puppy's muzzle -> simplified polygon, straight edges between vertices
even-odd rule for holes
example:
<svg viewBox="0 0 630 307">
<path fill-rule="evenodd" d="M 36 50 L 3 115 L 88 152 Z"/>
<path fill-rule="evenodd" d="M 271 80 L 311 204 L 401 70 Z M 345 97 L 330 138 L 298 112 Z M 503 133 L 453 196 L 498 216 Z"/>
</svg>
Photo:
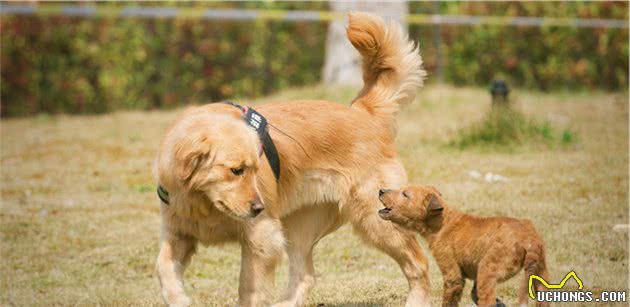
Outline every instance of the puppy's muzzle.
<svg viewBox="0 0 630 307">
<path fill-rule="evenodd" d="M 388 207 L 384 208 L 378 211 L 379 215 L 386 215 L 390 213 L 391 212 L 391 208 L 386 208 Z"/>
</svg>

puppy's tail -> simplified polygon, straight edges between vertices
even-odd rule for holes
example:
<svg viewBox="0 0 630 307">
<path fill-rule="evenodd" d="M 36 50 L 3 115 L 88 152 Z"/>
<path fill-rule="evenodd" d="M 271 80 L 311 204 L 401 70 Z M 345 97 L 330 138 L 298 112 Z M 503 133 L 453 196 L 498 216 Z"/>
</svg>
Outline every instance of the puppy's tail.
<svg viewBox="0 0 630 307">
<path fill-rule="evenodd" d="M 401 105 L 409 104 L 415 97 L 417 89 L 422 86 L 426 73 L 422 66 L 423 62 L 417 46 L 403 32 L 399 24 L 394 23 L 386 24 L 382 18 L 365 13 L 349 13 L 349 24 L 347 30 L 347 35 L 349 40 L 362 56 L 362 65 L 364 86 L 352 103 L 353 107 L 363 109 L 371 114 L 393 124 L 394 115 L 398 112 Z"/>
<path fill-rule="evenodd" d="M 523 304 L 527 305 L 530 288 L 529 281 L 531 275 L 536 275 L 543 278 L 545 281 L 549 282 L 549 275 L 546 263 L 544 245 L 534 243 L 528 248 L 526 248 L 524 261 L 523 264 L 524 278 L 519 295 L 519 304 L 523 305 Z M 545 290 L 544 285 L 535 279 L 532 282 L 531 289 L 535 297 L 537 292 Z M 548 306 L 548 304 L 541 302 L 537 302 L 537 306 Z"/>
</svg>

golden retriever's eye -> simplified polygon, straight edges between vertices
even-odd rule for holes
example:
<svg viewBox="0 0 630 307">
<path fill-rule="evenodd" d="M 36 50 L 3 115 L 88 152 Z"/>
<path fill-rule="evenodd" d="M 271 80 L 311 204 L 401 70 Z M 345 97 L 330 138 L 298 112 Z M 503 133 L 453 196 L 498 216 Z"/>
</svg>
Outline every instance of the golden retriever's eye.
<svg viewBox="0 0 630 307">
<path fill-rule="evenodd" d="M 403 190 L 402 194 L 405 198 L 409 198 L 408 194 L 404 191 Z"/>
<path fill-rule="evenodd" d="M 231 171 L 234 175 L 239 176 L 243 174 L 244 172 L 244 168 L 240 167 L 241 168 L 231 168 Z"/>
</svg>

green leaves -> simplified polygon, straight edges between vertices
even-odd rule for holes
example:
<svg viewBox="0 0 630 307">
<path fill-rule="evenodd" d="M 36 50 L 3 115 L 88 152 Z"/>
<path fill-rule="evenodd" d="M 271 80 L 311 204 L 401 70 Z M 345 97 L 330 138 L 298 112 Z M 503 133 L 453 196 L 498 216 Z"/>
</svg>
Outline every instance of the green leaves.
<svg viewBox="0 0 630 307">
<path fill-rule="evenodd" d="M 527 117 L 521 111 L 509 106 L 494 106 L 483 120 L 461 130 L 456 138 L 451 141 L 449 145 L 462 149 L 477 146 L 492 148 L 497 147 L 511 148 L 515 146 L 528 144 L 538 146 L 548 146 L 552 147 L 557 144 L 566 145 L 573 143 L 576 137 L 573 132 L 566 128 L 559 133 L 553 128 L 549 122 Z"/>
<path fill-rule="evenodd" d="M 628 82 L 628 29 L 511 26 L 495 26 L 491 25 L 469 26 L 441 25 L 440 30 L 442 37 L 441 49 L 443 60 L 444 81 L 462 85 L 477 85 L 486 86 L 498 75 L 504 76 L 511 85 L 523 88 L 532 88 L 545 90 L 585 88 L 599 88 L 609 90 L 626 89 Z M 438 13 L 455 15 L 516 16 L 573 18 L 598 18 L 627 19 L 628 4 L 619 2 L 598 3 L 593 2 L 507 2 L 441 3 L 437 12 L 432 3 L 410 2 L 410 13 Z M 434 56 L 436 52 L 435 47 L 431 42 L 431 26 L 410 26 L 411 38 L 421 40 L 426 66 L 433 71 L 438 64 Z"/>
<path fill-rule="evenodd" d="M 185 19 L 148 19 L 108 18 L 88 19 L 61 17 L 3 16 L 0 26 L 2 30 L 2 116 L 15 116 L 42 113 L 98 113 L 122 109 L 141 109 L 170 108 L 192 103 L 203 103 L 230 98 L 262 96 L 286 87 L 318 83 L 323 62 L 327 25 L 321 22 L 243 21 L 212 21 Z"/>
<path fill-rule="evenodd" d="M 1 34 L 0 47 L 2 116 L 16 116 L 43 113 L 101 113 L 121 109 L 145 109 L 166 108 L 225 99 L 254 98 L 289 87 L 319 83 L 324 58 L 327 23 L 314 21 L 298 22 L 270 21 L 212 21 L 197 19 L 160 19 L 49 17 L 23 16 L 3 16 L 0 22 Z M 564 27 L 468 26 L 442 26 L 440 30 L 444 81 L 457 84 L 485 86 L 500 74 L 511 86 L 546 90 L 583 88 L 628 89 L 628 50 L 627 29 L 577 29 Z M 627 19 L 628 4 L 621 2 L 582 2 L 576 3 L 554 2 L 464 2 L 432 3 L 410 2 L 410 13 L 429 13 L 510 16 L 538 16 Z M 168 5 L 233 8 L 326 10 L 327 2 L 212 2 Z M 431 25 L 415 25 L 410 27 L 410 37 L 420 43 L 426 67 L 433 76 L 437 69 L 436 49 L 432 41 L 433 30 Z M 438 78 L 430 77 L 429 82 Z"/>
</svg>

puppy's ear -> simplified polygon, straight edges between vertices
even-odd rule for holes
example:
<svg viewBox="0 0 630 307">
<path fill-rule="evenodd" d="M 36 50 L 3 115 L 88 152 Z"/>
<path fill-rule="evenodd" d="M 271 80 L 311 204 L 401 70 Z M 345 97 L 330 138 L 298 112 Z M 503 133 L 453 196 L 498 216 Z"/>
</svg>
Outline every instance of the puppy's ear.
<svg viewBox="0 0 630 307">
<path fill-rule="evenodd" d="M 436 216 L 441 214 L 443 210 L 443 206 L 440 200 L 435 195 L 431 194 L 428 196 L 427 215 L 430 217 Z"/>
<path fill-rule="evenodd" d="M 178 179 L 187 182 L 192 176 L 202 163 L 209 156 L 211 148 L 211 142 L 206 135 L 190 136 L 180 143 L 175 153 L 175 173 Z"/>
</svg>

